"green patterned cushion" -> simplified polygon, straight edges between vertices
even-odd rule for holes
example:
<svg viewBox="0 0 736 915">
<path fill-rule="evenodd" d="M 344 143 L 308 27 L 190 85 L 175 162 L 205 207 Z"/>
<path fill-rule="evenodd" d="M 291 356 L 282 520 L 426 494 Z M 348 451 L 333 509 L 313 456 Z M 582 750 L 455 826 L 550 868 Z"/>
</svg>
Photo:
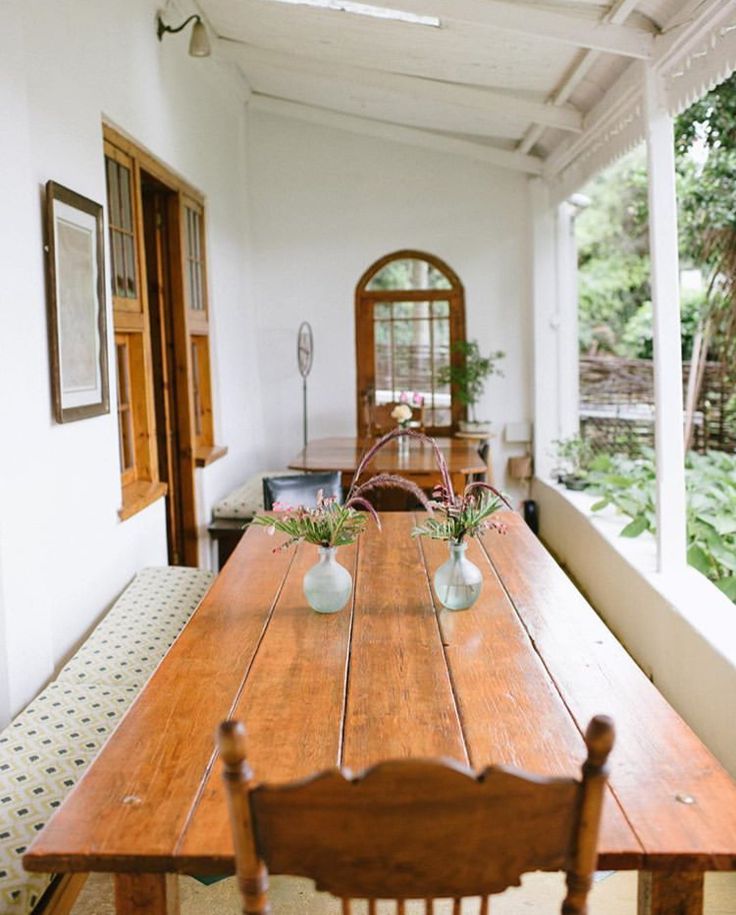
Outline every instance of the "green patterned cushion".
<svg viewBox="0 0 736 915">
<path fill-rule="evenodd" d="M 141 688 L 152 673 L 211 585 L 214 573 L 182 567 L 145 568 L 135 578 L 77 653 L 62 670 L 58 680 L 80 682 L 115 683 Z"/>
<path fill-rule="evenodd" d="M 33 909 L 52 879 L 52 875 L 25 872 L 22 867 L 22 855 L 107 739 L 139 691 L 131 687 L 94 684 L 61 683 L 57 681 L 48 686 L 0 735 L 0 911 L 9 915 L 26 915 Z"/>
<path fill-rule="evenodd" d="M 278 470 L 276 471 L 265 471 L 249 478 L 244 484 L 216 503 L 213 508 L 213 518 L 236 519 L 250 520 L 260 511 L 264 510 L 263 495 L 263 478 L 293 475 L 299 471 L 291 470 Z"/>
</svg>

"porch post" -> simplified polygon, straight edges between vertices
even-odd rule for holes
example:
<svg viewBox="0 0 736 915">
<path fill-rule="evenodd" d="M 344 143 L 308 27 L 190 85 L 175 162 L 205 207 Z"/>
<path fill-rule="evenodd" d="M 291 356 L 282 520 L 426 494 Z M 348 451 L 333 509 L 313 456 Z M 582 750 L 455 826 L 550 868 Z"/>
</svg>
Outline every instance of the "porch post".
<svg viewBox="0 0 736 915">
<path fill-rule="evenodd" d="M 643 64 L 646 131 L 648 156 L 649 222 L 653 316 L 657 532 L 658 566 L 659 572 L 676 571 L 686 564 L 686 511 L 683 434 L 683 409 L 677 214 L 673 120 L 667 111 L 661 79 L 651 65 Z"/>
<path fill-rule="evenodd" d="M 559 437 L 558 358 L 558 333 L 556 256 L 555 243 L 556 228 L 554 211 L 550 206 L 548 188 L 543 179 L 533 178 L 530 183 L 532 230 L 533 365 L 533 383 L 534 473 L 540 479 L 549 479 L 553 466 L 553 441 Z"/>
<path fill-rule="evenodd" d="M 577 263 L 577 248 L 575 236 L 575 219 L 579 208 L 566 201 L 557 207 L 556 222 L 557 285 L 558 385 L 559 419 L 559 431 L 561 439 L 579 434 L 579 351 L 578 328 Z"/>
</svg>

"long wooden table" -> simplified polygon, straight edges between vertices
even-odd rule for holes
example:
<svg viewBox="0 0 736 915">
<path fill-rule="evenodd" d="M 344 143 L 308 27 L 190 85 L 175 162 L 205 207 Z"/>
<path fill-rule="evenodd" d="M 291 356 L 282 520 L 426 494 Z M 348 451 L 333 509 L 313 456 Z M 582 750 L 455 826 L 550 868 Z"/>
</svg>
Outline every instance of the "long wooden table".
<svg viewBox="0 0 736 915">
<path fill-rule="evenodd" d="M 337 437 L 312 440 L 289 462 L 288 467 L 295 470 L 310 472 L 325 471 L 341 471 L 343 487 L 347 489 L 363 453 L 374 443 L 373 439 L 350 437 Z M 420 488 L 431 489 L 440 479 L 432 447 L 412 438 L 408 453 L 402 456 L 396 441 L 391 442 L 380 451 L 372 461 L 365 477 L 382 472 L 398 473 L 413 480 Z M 476 442 L 455 438 L 436 438 L 436 442 L 446 461 L 455 488 L 460 491 L 473 475 L 486 473 L 487 465 L 479 454 Z"/>
<path fill-rule="evenodd" d="M 24 857 L 28 869 L 59 872 L 115 872 L 118 913 L 171 913 L 176 907 L 168 874 L 226 874 L 233 870 L 232 848 L 213 736 L 218 722 L 231 715 L 245 720 L 249 737 L 249 759 L 259 780 L 291 780 L 337 764 L 356 770 L 388 757 L 449 757 L 479 768 L 497 762 L 537 773 L 575 775 L 585 754 L 581 733 L 594 713 L 611 714 L 618 730 L 600 845 L 600 868 L 641 870 L 639 915 L 694 915 L 702 910 L 703 871 L 736 868 L 736 784 L 646 678 L 518 516 L 507 512 L 508 534 L 488 533 L 482 544 L 471 542 L 468 554 L 484 571 L 484 589 L 475 607 L 455 614 L 435 607 L 429 582 L 436 567 L 447 558 L 444 544 L 411 540 L 412 514 L 383 515 L 383 533 L 371 527 L 357 545 L 340 549 L 341 560 L 356 576 L 352 605 L 329 617 L 308 610 L 302 592 L 302 575 L 316 560 L 316 548 L 303 545 L 293 552 L 272 554 L 274 540 L 261 528 L 251 527 L 201 605 L 94 763 Z"/>
</svg>

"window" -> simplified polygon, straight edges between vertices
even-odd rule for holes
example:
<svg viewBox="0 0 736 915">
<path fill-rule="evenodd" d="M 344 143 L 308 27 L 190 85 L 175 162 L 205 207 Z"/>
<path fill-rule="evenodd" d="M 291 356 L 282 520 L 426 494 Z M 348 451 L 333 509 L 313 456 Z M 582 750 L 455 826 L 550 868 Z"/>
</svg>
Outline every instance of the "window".
<svg viewBox="0 0 736 915">
<path fill-rule="evenodd" d="M 399 400 L 404 395 L 419 395 L 423 400 L 423 423 L 430 434 L 452 434 L 462 416 L 462 408 L 453 399 L 449 384 L 439 384 L 439 371 L 454 360 L 453 345 L 465 337 L 463 288 L 454 272 L 438 259 L 426 254 L 405 251 L 383 258 L 366 271 L 358 285 L 356 293 L 356 320 L 358 375 L 358 425 L 360 435 L 367 432 L 367 404 L 384 404 Z"/>
<path fill-rule="evenodd" d="M 126 518 L 162 496 L 166 488 L 159 479 L 155 434 L 154 406 L 150 381 L 152 361 L 147 297 L 145 293 L 145 272 L 140 195 L 140 175 L 138 163 L 125 151 L 106 139 L 104 145 L 107 190 L 112 294 L 117 366 L 118 418 L 122 495 L 121 518 Z"/>
<path fill-rule="evenodd" d="M 185 275 L 185 291 L 190 354 L 195 453 L 199 463 L 207 463 L 215 450 L 210 379 L 209 332 L 205 252 L 203 240 L 204 234 L 204 215 L 202 206 L 192 199 L 184 197 L 182 202 Z"/>
</svg>

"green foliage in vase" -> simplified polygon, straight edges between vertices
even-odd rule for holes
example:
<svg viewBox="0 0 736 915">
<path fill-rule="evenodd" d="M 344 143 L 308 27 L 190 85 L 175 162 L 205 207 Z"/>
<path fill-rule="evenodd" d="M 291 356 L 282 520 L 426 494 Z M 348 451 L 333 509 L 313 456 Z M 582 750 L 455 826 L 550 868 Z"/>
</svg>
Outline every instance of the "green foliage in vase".
<svg viewBox="0 0 736 915">
<path fill-rule="evenodd" d="M 732 601 L 736 602 L 736 455 L 714 452 L 703 455 L 689 451 L 686 461 L 688 563 L 712 580 Z M 641 458 L 631 458 L 621 455 L 598 455 L 593 461 L 588 473 L 588 488 L 602 496 L 591 508 L 598 512 L 610 505 L 630 519 L 621 532 L 621 536 L 636 537 L 647 531 L 654 533 L 656 529 L 656 495 L 654 453 L 651 449 L 643 449 Z"/>
<path fill-rule="evenodd" d="M 468 485 L 462 494 L 457 495 L 443 486 L 436 487 L 433 494 L 434 498 L 430 505 L 439 515 L 430 517 L 413 529 L 412 537 L 425 536 L 431 539 L 460 543 L 467 537 L 476 537 L 488 530 L 494 529 L 501 533 L 505 532 L 505 525 L 490 517 L 502 508 L 512 508 L 504 496 L 489 484 L 477 482 Z"/>
<path fill-rule="evenodd" d="M 296 542 L 303 541 L 323 547 L 337 547 L 353 543 L 364 529 L 369 515 L 348 505 L 341 505 L 333 498 L 324 498 L 320 496 L 316 508 L 296 507 L 292 508 L 278 504 L 274 505 L 275 515 L 258 515 L 253 520 L 254 524 L 266 527 L 272 534 L 278 531 L 287 535 L 288 539 L 276 549 L 286 549 Z"/>
</svg>

